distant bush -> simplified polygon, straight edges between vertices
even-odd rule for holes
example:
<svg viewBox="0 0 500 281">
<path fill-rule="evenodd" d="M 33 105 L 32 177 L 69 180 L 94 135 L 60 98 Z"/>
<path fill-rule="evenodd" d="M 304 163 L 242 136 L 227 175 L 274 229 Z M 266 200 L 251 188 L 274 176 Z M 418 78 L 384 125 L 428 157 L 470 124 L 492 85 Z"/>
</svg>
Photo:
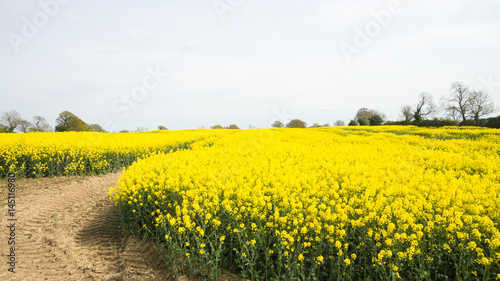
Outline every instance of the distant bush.
<svg viewBox="0 0 500 281">
<path fill-rule="evenodd" d="M 227 127 L 225 128 L 228 129 L 240 129 L 237 125 L 233 124 L 232 124 Z"/>
<path fill-rule="evenodd" d="M 271 126 L 274 128 L 283 128 L 285 127 L 283 123 L 279 121 L 275 121 Z"/>
<path fill-rule="evenodd" d="M 358 126 L 359 125 L 357 121 L 355 120 L 351 120 L 348 124 L 348 126 Z"/>
<path fill-rule="evenodd" d="M 382 125 L 384 122 L 383 118 L 380 115 L 376 114 L 374 115 L 369 118 L 369 125 L 372 126 Z"/>
<path fill-rule="evenodd" d="M 406 121 L 388 121 L 383 124 L 385 125 L 412 125 L 422 127 L 435 127 L 454 126 L 458 126 L 459 122 L 454 120 L 438 118 L 435 118 L 431 120 L 424 120 L 408 122 Z"/>
<path fill-rule="evenodd" d="M 422 120 L 418 122 L 412 122 L 412 126 L 413 125 L 424 127 L 435 127 L 454 126 L 458 126 L 459 124 L 459 122 L 454 120 L 437 118 L 435 118 L 431 120 Z"/>
<path fill-rule="evenodd" d="M 485 127 L 494 128 L 500 128 L 500 116 L 495 117 L 486 119 L 484 119 L 480 120 L 483 121 L 484 121 L 484 125 Z"/>
<path fill-rule="evenodd" d="M 401 121 L 387 121 L 383 124 L 386 125 L 411 125 L 411 122 Z"/>
<path fill-rule="evenodd" d="M 305 128 L 307 127 L 307 123 L 303 121 L 298 119 L 293 119 L 295 120 L 291 120 L 286 126 L 288 128 Z"/>
</svg>

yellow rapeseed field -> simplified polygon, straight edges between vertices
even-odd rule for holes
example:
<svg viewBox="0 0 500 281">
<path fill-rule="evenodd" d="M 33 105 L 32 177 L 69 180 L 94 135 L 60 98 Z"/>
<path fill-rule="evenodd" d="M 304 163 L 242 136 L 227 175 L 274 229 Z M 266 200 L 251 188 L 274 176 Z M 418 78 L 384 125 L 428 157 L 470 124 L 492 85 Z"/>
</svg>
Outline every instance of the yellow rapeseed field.
<svg viewBox="0 0 500 281">
<path fill-rule="evenodd" d="M 197 130 L 116 134 L 94 133 L 50 133 L 4 134 L 0 137 L 0 173 L 2 177 L 9 171 L 26 177 L 101 174 L 125 168 L 121 178 L 109 192 L 127 229 L 141 235 L 145 234 L 166 245 L 173 258 L 182 257 L 182 266 L 187 264 L 205 277 L 215 279 L 225 269 L 255 280 L 500 280 L 500 130 L 468 127 L 428 128 L 393 126 L 293 129 L 227 130 Z"/>
<path fill-rule="evenodd" d="M 299 279 L 322 280 L 378 280 L 401 279 L 405 280 L 472 279 L 488 280 L 500 278 L 500 134 L 498 130 L 471 128 L 422 129 L 414 127 L 386 127 L 246 130 L 223 136 L 211 146 L 200 146 L 193 149 L 156 155 L 139 160 L 128 168 L 110 194 L 125 221 L 132 230 L 147 233 L 166 243 L 172 252 L 184 256 L 203 269 L 209 278 L 215 278 L 222 267 L 254 280 L 294 280 Z"/>
<path fill-rule="evenodd" d="M 141 133 L 121 133 L 75 132 L 53 133 L 0 134 L 0 176 L 4 177 L 8 171 L 16 173 L 18 177 L 31 177 L 73 175 L 89 175 L 102 174 L 117 171 L 124 167 L 129 165 L 137 159 L 153 153 L 173 151 L 182 148 L 189 148 L 191 144 L 201 141 L 209 142 L 228 132 L 221 130 L 188 130 L 184 131 L 156 131 Z"/>
</svg>

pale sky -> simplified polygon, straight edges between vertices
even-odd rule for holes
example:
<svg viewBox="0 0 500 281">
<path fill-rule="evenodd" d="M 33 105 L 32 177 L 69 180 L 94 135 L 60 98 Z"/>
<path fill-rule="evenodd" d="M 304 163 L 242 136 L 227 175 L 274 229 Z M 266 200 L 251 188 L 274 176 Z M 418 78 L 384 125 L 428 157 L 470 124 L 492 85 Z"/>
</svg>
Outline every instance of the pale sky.
<svg viewBox="0 0 500 281">
<path fill-rule="evenodd" d="M 400 118 L 400 107 L 405 104 L 415 104 L 420 93 L 427 92 L 433 95 L 436 103 L 442 95 L 448 94 L 452 82 L 459 81 L 488 93 L 496 104 L 500 105 L 500 1 L 430 0 L 203 0 L 140 1 L 52 0 L 33 1 L 0 0 L 0 112 L 16 109 L 24 119 L 30 120 L 36 115 L 42 115 L 53 127 L 60 112 L 68 110 L 90 124 L 97 123 L 111 131 L 134 130 L 139 126 L 153 130 L 162 125 L 170 129 L 186 129 L 235 124 L 241 128 L 268 127 L 277 119 L 285 123 L 291 119 L 298 118 L 308 123 L 331 124 L 340 119 L 347 123 L 361 106 L 384 112 L 391 121 Z"/>
</svg>

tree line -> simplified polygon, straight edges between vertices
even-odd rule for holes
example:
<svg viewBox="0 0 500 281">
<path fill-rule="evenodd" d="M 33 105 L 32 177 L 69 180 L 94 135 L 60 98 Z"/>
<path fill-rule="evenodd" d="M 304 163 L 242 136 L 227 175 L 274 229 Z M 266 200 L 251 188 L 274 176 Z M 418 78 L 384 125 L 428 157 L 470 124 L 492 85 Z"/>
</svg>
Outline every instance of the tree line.
<svg viewBox="0 0 500 281">
<path fill-rule="evenodd" d="M 495 128 L 500 128 L 500 116 L 485 119 L 481 118 L 498 110 L 486 92 L 470 90 L 468 86 L 461 82 L 455 82 L 451 85 L 449 94 L 441 97 L 439 105 L 435 103 L 431 94 L 425 92 L 420 94 L 416 104 L 412 105 L 403 105 L 400 109 L 400 120 L 394 121 L 387 120 L 386 115 L 376 110 L 364 107 L 359 109 L 353 119 L 349 120 L 348 126 L 405 125 L 428 126 L 455 126 L 459 125 L 474 126 L 483 126 Z M 68 111 L 61 112 L 56 120 L 56 126 L 54 130 L 42 116 L 36 116 L 30 121 L 24 120 L 16 110 L 0 114 L 0 131 L 9 133 L 18 132 L 45 132 L 54 131 L 58 132 L 73 131 L 87 131 L 106 132 L 99 124 L 88 124 L 72 113 Z M 270 125 L 274 128 L 307 128 L 307 123 L 299 119 L 294 119 L 285 124 L 278 120 Z M 213 129 L 239 129 L 238 125 L 232 124 L 226 127 L 216 125 L 209 127 Z M 337 119 L 332 126 L 345 126 L 345 122 Z M 314 123 L 311 127 L 326 127 L 330 124 L 322 124 Z M 147 131 L 146 127 L 138 127 L 136 131 Z M 158 130 L 168 130 L 163 126 L 158 126 Z M 444 117 L 435 117 L 440 113 L 444 113 Z M 129 132 L 125 130 L 120 132 Z"/>
<path fill-rule="evenodd" d="M 52 128 L 44 117 L 38 116 L 33 117 L 32 121 L 28 121 L 22 118 L 20 114 L 15 110 L 10 110 L 12 111 L 0 113 L 0 133 L 11 133 L 18 132 L 22 133 L 33 132 L 64 132 L 68 131 L 85 132 L 108 132 L 98 124 L 88 124 L 74 114 L 68 111 L 61 112 L 56 120 L 56 124 L 55 128 Z M 148 131 L 148 129 L 143 127 L 138 127 L 135 132 Z M 158 126 L 158 130 L 169 130 L 165 127 L 161 125 Z M 126 129 L 119 132 L 129 132 Z"/>
<path fill-rule="evenodd" d="M 482 91 L 476 91 L 470 90 L 468 86 L 461 82 L 454 82 L 451 86 L 449 94 L 441 97 L 439 105 L 435 103 L 432 95 L 424 92 L 420 94 L 416 104 L 412 105 L 403 105 L 400 109 L 400 120 L 396 121 L 387 120 L 385 114 L 373 109 L 369 109 L 365 107 L 359 109 L 354 118 L 349 121 L 348 126 L 385 125 L 410 125 L 436 127 L 445 126 L 482 126 L 496 128 L 500 128 L 500 116 L 485 119 L 481 118 L 498 110 L 495 106 L 490 96 L 486 93 Z M 306 123 L 298 118 L 289 122 L 286 127 L 291 128 L 307 128 Z M 277 121 L 270 126 L 277 128 L 285 127 L 282 122 Z M 332 125 L 337 126 L 345 126 L 344 121 L 338 120 Z M 327 127 L 329 124 L 320 125 L 316 123 L 309 127 Z M 444 117 L 436 117 L 440 113 L 444 113 Z"/>
<path fill-rule="evenodd" d="M 16 131 L 27 133 L 25 132 L 45 132 L 52 131 L 51 127 L 46 120 L 46 119 L 41 116 L 37 116 L 33 117 L 32 121 L 30 122 L 22 118 L 20 114 L 15 110 L 10 111 L 2 113 L 0 117 L 0 132 L 12 133 Z"/>
<path fill-rule="evenodd" d="M 407 124 L 412 122 L 418 124 L 425 120 L 429 116 L 434 116 L 442 111 L 446 116 L 441 120 L 448 120 L 459 125 L 465 125 L 484 126 L 488 125 L 488 119 L 482 119 L 482 117 L 491 114 L 497 110 L 490 96 L 486 93 L 482 91 L 476 91 L 470 90 L 468 86 L 461 82 L 454 82 L 451 86 L 449 94 L 441 97 L 439 106 L 435 104 L 431 95 L 427 93 L 422 93 L 419 97 L 417 104 L 413 106 L 405 105 L 401 106 L 401 113 L 403 118 L 399 123 Z"/>
<path fill-rule="evenodd" d="M 88 124 L 78 117 L 69 111 L 65 111 L 59 114 L 58 118 L 56 120 L 56 127 L 52 128 L 44 117 L 38 116 L 33 117 L 32 121 L 28 121 L 22 118 L 20 114 L 15 110 L 10 110 L 12 111 L 2 113 L 0 117 L 0 132 L 14 133 L 15 132 L 21 132 L 25 133 L 30 132 L 49 132 L 54 131 L 58 132 L 71 131 L 91 131 L 104 132 L 104 130 L 99 124 Z"/>
</svg>

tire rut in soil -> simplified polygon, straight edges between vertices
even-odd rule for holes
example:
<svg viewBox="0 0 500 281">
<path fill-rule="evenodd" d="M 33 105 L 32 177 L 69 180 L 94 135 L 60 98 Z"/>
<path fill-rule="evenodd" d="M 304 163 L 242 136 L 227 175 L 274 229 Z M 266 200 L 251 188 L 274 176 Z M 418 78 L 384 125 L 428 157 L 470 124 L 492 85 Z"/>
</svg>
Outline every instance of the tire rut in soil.
<svg viewBox="0 0 500 281">
<path fill-rule="evenodd" d="M 17 271 L 16 276 L 10 276 L 6 274 L 1 274 L 0 278 L 10 278 L 10 280 L 77 280 L 71 277 L 75 272 L 69 264 L 71 260 L 66 253 L 66 250 L 59 243 L 58 235 L 60 231 L 57 224 L 57 217 L 61 217 L 61 205 L 66 204 L 73 204 L 82 199 L 81 196 L 76 197 L 65 194 L 55 202 L 50 196 L 38 198 L 26 205 L 22 205 L 19 209 L 18 214 L 19 218 L 16 236 L 16 251 L 18 258 Z M 24 221 L 24 217 L 29 218 Z"/>
<path fill-rule="evenodd" d="M 30 189 L 18 193 L 20 203 L 17 211 L 18 223 L 16 223 L 16 254 L 17 262 L 15 275 L 7 271 L 8 267 L 5 262 L 0 263 L 0 280 L 165 280 L 162 276 L 169 276 L 168 272 L 162 265 L 161 259 L 150 244 L 145 246 L 140 243 L 138 239 L 126 236 L 120 228 L 120 222 L 114 204 L 107 199 L 107 189 L 115 183 L 119 174 L 66 181 L 62 184 L 48 185 L 42 180 L 42 184 L 31 184 Z M 7 212 L 7 206 L 2 206 L 0 210 Z M 7 236 L 7 229 L 2 231 Z M 8 250 L 5 244 L 2 249 Z"/>
<path fill-rule="evenodd" d="M 80 246 L 91 250 L 95 256 L 96 260 L 103 261 L 101 265 L 107 265 L 107 267 L 101 267 L 98 265 L 87 272 L 91 277 L 98 278 L 120 280 L 164 280 L 160 277 L 166 272 L 160 270 L 160 274 L 153 269 L 154 265 L 158 263 L 158 257 L 151 247 L 143 246 L 134 238 L 129 237 L 121 230 L 119 217 L 116 208 L 112 202 L 105 200 L 101 200 L 96 206 L 96 208 L 83 228 L 77 232 L 76 241 Z M 145 256 L 152 257 L 149 262 Z"/>
</svg>

